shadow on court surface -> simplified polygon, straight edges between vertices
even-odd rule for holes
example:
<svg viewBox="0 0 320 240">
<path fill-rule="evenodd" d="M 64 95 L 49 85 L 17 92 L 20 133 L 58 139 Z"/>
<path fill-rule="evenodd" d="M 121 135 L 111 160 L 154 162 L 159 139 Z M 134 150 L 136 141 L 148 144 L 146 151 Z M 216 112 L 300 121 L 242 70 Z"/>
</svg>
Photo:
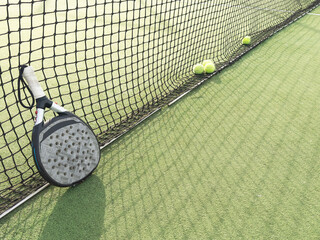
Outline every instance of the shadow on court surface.
<svg viewBox="0 0 320 240">
<path fill-rule="evenodd" d="M 101 164 L 91 177 L 76 188 L 62 189 L 51 187 L 20 208 L 2 222 L 0 237 L 11 239 L 186 239 L 318 239 L 320 235 L 319 229 L 319 205 L 320 191 L 319 162 L 320 150 L 319 128 L 320 116 L 318 112 L 320 85 L 316 80 L 319 75 L 319 42 L 318 19 L 308 16 L 285 29 L 188 95 L 176 104 L 156 114 L 106 148 L 102 154 Z"/>
<path fill-rule="evenodd" d="M 92 175 L 84 182 L 76 187 L 68 189 L 57 201 L 55 206 L 44 227 L 39 239 L 47 240 L 51 239 L 55 240 L 60 239 L 76 239 L 74 240 L 88 239 L 92 240 L 99 239 L 102 233 L 104 228 L 103 224 L 105 215 L 105 189 L 103 184 L 99 177 Z"/>
<path fill-rule="evenodd" d="M 310 45 L 317 45 L 318 32 L 308 30 L 313 27 L 304 22 L 297 22 L 250 53 L 243 59 L 214 77 L 173 106 L 162 111 L 133 130 L 105 149 L 103 153 L 103 161 L 97 173 L 107 185 L 106 192 L 107 201 L 104 238 L 111 236 L 116 239 L 202 239 L 206 238 L 213 239 L 301 239 L 319 235 L 318 197 L 320 180 L 318 174 L 319 140 L 317 130 L 320 115 L 315 113 L 320 85 L 313 80 L 320 72 L 312 57 L 320 51 L 319 46 L 312 49 L 305 44 L 307 38 Z M 310 23 L 315 21 L 311 18 L 306 18 Z"/>
</svg>

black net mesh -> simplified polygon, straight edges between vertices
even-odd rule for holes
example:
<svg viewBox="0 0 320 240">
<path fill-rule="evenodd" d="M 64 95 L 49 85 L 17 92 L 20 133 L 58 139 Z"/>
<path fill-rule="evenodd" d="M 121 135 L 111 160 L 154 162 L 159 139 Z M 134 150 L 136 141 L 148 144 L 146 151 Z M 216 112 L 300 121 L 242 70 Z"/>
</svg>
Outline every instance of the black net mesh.
<svg viewBox="0 0 320 240">
<path fill-rule="evenodd" d="M 59 103 L 80 117 L 91 126 L 103 145 L 120 135 L 155 110 L 172 101 L 210 77 L 211 75 L 195 76 L 192 72 L 193 65 L 207 59 L 213 59 L 219 71 L 280 29 L 318 5 L 320 0 L 278 0 L 274 1 L 260 0 L 157 0 L 153 1 L 141 0 L 115 0 L 111 1 L 99 0 L 2 0 L 0 4 L 0 182 L 0 214 L 5 211 L 45 184 L 38 174 L 33 161 L 30 144 L 34 113 L 18 104 L 18 93 L 17 88 L 20 64 L 32 65 L 48 97 Z M 241 40 L 248 35 L 252 36 L 252 44 L 248 46 L 242 45 Z M 22 99 L 25 103 L 30 96 L 22 88 Z"/>
</svg>

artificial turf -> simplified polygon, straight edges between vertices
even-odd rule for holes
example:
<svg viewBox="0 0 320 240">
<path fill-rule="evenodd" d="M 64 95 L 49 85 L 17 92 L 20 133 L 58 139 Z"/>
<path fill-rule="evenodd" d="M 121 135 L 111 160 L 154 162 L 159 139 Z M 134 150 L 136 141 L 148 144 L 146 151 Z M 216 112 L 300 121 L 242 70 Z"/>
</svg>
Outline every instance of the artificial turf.
<svg viewBox="0 0 320 240">
<path fill-rule="evenodd" d="M 1 220 L 0 239 L 160 239 L 185 238 L 194 239 L 320 239 L 320 162 L 319 114 L 320 98 L 320 42 L 320 15 L 307 15 L 269 39 L 172 106 L 159 112 L 104 149 L 102 153 L 102 161 L 94 175 L 82 184 L 74 188 L 64 188 L 50 187 Z M 320 13 L 319 7 L 312 13 Z"/>
</svg>

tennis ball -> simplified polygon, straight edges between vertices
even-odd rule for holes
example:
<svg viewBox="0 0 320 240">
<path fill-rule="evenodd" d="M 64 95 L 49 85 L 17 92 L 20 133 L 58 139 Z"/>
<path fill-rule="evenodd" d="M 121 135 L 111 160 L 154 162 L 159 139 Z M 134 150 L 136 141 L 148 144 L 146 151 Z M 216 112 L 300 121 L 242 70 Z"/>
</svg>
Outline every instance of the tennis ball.
<svg viewBox="0 0 320 240">
<path fill-rule="evenodd" d="M 197 64 L 195 65 L 194 65 L 193 69 L 193 73 L 196 74 L 203 74 L 204 72 L 204 66 L 201 64 Z"/>
<path fill-rule="evenodd" d="M 251 44 L 251 37 L 249 36 L 247 36 L 243 38 L 242 43 L 242 44 L 247 45 Z"/>
<path fill-rule="evenodd" d="M 212 63 L 207 63 L 204 68 L 204 71 L 209 74 L 213 73 L 216 69 L 215 64 L 211 62 Z"/>
<path fill-rule="evenodd" d="M 204 66 L 206 66 L 206 64 L 211 63 L 215 63 L 211 60 L 204 60 L 202 64 Z"/>
</svg>

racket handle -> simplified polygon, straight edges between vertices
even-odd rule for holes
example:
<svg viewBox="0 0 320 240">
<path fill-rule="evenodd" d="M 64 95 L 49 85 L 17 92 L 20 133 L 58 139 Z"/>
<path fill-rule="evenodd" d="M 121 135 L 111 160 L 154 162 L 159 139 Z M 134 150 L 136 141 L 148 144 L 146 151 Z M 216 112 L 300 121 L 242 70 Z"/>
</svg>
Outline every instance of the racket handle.
<svg viewBox="0 0 320 240">
<path fill-rule="evenodd" d="M 29 67 L 24 68 L 23 75 L 24 79 L 27 81 L 30 88 L 36 100 L 37 99 L 38 99 L 45 96 L 45 94 L 42 88 L 37 79 L 34 71 L 32 67 L 31 66 L 27 66 Z"/>
</svg>

